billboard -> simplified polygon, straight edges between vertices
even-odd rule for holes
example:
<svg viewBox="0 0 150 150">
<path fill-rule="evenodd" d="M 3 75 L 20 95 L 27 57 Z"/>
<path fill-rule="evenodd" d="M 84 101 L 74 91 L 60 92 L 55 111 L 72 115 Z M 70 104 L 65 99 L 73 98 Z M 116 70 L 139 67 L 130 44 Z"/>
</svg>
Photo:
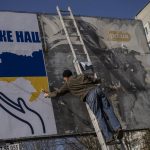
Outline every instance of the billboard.
<svg viewBox="0 0 150 150">
<path fill-rule="evenodd" d="M 143 27 L 140 21 L 134 20 L 92 17 L 80 17 L 76 17 L 76 20 L 94 67 L 99 77 L 103 79 L 106 85 L 115 84 L 120 84 L 121 88 L 116 91 L 110 91 L 102 85 L 108 98 L 112 102 L 116 114 L 124 130 L 133 130 L 149 128 L 150 126 L 150 101 L 149 97 L 150 91 L 150 74 L 149 70 L 150 66 L 149 51 Z M 52 86 L 58 88 L 62 83 L 62 71 L 65 69 L 70 69 L 75 72 L 74 66 L 72 62 L 73 58 L 70 48 L 66 39 L 64 31 L 58 16 L 52 15 L 41 15 L 40 20 L 44 38 L 47 46 L 45 54 L 46 67 L 48 71 L 48 78 Z M 53 98 L 52 100 L 58 133 L 64 133 L 68 131 L 73 132 L 80 132 L 92 130 L 92 129 L 88 123 L 87 113 L 84 109 L 84 104 L 71 95 L 67 95 L 59 98 L 63 103 L 59 106 L 59 100 Z M 75 49 L 80 49 L 79 43 L 77 38 L 72 21 L 69 20 L 65 23 Z M 68 106 L 72 113 L 71 115 L 65 106 Z M 82 61 L 82 54 L 79 56 Z"/>
<path fill-rule="evenodd" d="M 5 12 L 0 12 L 0 121 L 0 139 L 18 138 L 31 136 L 36 136 L 56 134 L 57 133 L 52 105 L 50 99 L 48 102 L 41 93 L 42 88 L 48 89 L 48 80 L 46 74 L 41 41 L 37 18 L 36 14 L 19 13 Z"/>
<path fill-rule="evenodd" d="M 47 135 L 58 135 L 78 133 L 93 132 L 94 130 L 84 103 L 77 98 L 70 94 L 54 98 L 44 98 L 43 93 L 41 93 L 41 89 L 55 88 L 59 88 L 63 84 L 62 73 L 64 69 L 70 69 L 76 74 L 73 62 L 73 57 L 58 16 L 39 14 L 37 19 L 37 14 L 5 12 L 0 12 L 0 117 L 1 121 L 0 132 L 0 139 L 20 138 L 25 137 L 31 137 Z M 102 85 L 107 96 L 114 106 L 114 110 L 124 130 L 146 129 L 150 127 L 150 101 L 149 97 L 150 91 L 150 71 L 149 50 L 141 21 L 90 17 L 76 17 L 79 28 L 98 77 L 102 78 L 106 85 L 118 83 L 122 86 L 118 91 L 110 91 Z M 71 40 L 75 49 L 80 49 L 77 37 L 74 36 L 75 32 L 71 20 L 67 22 L 69 32 L 72 36 Z M 43 54 L 42 45 L 47 46 Z M 82 59 L 82 55 L 78 56 Z"/>
</svg>

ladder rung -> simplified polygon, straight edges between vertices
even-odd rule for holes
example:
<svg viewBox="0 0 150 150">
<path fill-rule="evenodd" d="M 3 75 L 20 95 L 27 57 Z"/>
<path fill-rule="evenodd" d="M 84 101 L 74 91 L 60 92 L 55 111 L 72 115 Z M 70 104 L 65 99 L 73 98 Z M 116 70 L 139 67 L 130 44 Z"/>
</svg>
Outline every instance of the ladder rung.
<svg viewBox="0 0 150 150">
<path fill-rule="evenodd" d="M 108 145 L 120 145 L 121 143 L 121 141 L 113 141 L 107 144 Z"/>
<path fill-rule="evenodd" d="M 79 46 L 83 46 L 83 44 L 82 43 L 78 44 L 80 43 L 73 43 L 73 45 Z"/>
<path fill-rule="evenodd" d="M 79 37 L 79 35 L 71 35 L 71 34 L 68 36 L 73 37 Z"/>
<path fill-rule="evenodd" d="M 70 18 L 63 18 L 63 20 L 72 21 L 74 20 Z"/>
<path fill-rule="evenodd" d="M 60 10 L 60 12 L 66 13 L 70 13 L 70 11 L 66 10 Z"/>
<path fill-rule="evenodd" d="M 89 35 L 89 33 L 85 32 L 81 33 L 84 35 Z"/>
<path fill-rule="evenodd" d="M 76 30 L 76 28 L 74 27 L 66 26 L 67 29 L 71 29 Z"/>
<path fill-rule="evenodd" d="M 76 53 L 76 55 L 86 55 L 88 54 L 82 53 Z"/>
<path fill-rule="evenodd" d="M 80 44 L 78 43 L 74 45 L 79 45 L 83 46 L 83 44 L 81 42 Z"/>
</svg>

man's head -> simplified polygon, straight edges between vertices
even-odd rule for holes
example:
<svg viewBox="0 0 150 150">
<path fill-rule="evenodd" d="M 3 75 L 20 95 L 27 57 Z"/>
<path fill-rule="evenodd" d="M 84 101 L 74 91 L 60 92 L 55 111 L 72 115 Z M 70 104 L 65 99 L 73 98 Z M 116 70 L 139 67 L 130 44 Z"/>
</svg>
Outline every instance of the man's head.
<svg viewBox="0 0 150 150">
<path fill-rule="evenodd" d="M 71 71 L 69 70 L 64 70 L 63 75 L 63 79 L 66 81 L 73 75 Z"/>
</svg>

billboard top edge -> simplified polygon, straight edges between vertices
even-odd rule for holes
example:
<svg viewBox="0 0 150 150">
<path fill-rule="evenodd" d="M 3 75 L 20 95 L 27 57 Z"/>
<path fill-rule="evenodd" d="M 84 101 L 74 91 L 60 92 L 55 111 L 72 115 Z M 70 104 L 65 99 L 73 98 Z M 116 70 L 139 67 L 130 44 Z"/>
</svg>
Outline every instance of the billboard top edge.
<svg viewBox="0 0 150 150">
<path fill-rule="evenodd" d="M 138 19 L 130 18 L 123 18 L 115 17 L 111 17 L 107 16 L 109 17 L 105 16 L 95 16 L 85 15 L 79 14 L 81 15 L 77 14 L 74 14 L 74 16 L 79 17 L 87 17 L 96 18 L 109 19 L 113 19 L 124 20 L 128 20 L 133 21 Z M 41 15 L 39 14 L 44 15 L 56 15 L 56 16 L 59 14 L 55 13 L 41 12 L 32 12 L 28 11 L 30 12 L 24 11 L 20 11 L 6 10 L 0 10 L 0 12 L 6 12 L 19 13 L 23 13 L 34 14 Z"/>
</svg>

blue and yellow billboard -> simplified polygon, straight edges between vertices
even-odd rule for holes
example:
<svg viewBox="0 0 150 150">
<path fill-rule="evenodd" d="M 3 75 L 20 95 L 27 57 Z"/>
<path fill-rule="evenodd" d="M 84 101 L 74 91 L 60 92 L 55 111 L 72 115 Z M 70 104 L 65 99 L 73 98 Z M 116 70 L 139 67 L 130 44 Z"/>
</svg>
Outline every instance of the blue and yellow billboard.
<svg viewBox="0 0 150 150">
<path fill-rule="evenodd" d="M 56 134 L 56 128 L 52 105 L 50 100 L 46 101 L 41 92 L 43 88 L 48 90 L 48 80 L 46 74 L 41 41 L 38 24 L 37 17 L 35 14 L 14 13 L 6 12 L 1 12 L 0 15 L 0 118 L 1 122 L 0 131 L 0 139 L 17 138 L 21 137 L 34 136 L 48 135 L 52 134 Z"/>
</svg>

